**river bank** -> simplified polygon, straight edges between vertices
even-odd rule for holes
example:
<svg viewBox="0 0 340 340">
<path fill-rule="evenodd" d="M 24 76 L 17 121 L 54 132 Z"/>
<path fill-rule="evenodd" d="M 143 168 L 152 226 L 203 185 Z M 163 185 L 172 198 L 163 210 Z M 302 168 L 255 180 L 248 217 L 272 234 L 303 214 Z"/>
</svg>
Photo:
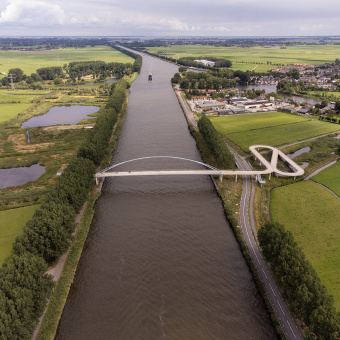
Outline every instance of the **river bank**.
<svg viewBox="0 0 340 340">
<path fill-rule="evenodd" d="M 32 339 L 43 340 L 54 339 L 58 325 L 60 319 L 74 278 L 84 245 L 88 235 L 94 214 L 95 204 L 97 200 L 100 196 L 100 192 L 97 185 L 89 195 L 88 200 L 82 214 L 78 215 L 76 222 L 78 226 L 71 245 L 67 253 L 61 257 L 55 267 L 59 267 L 55 274 L 52 269 L 54 279 L 57 283 L 44 315 L 42 322 L 38 327 Z M 110 163 L 111 157 L 113 153 L 123 125 L 125 116 L 127 109 L 127 101 L 126 101 L 112 135 L 109 148 L 101 168 L 107 167 Z"/>
</svg>

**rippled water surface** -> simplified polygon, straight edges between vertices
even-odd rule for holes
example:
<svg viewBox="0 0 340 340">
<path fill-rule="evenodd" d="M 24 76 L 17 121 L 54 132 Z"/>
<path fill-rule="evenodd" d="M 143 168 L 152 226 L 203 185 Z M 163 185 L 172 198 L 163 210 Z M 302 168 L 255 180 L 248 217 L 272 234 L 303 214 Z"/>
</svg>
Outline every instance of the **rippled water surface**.
<svg viewBox="0 0 340 340">
<path fill-rule="evenodd" d="M 59 326 L 56 339 L 120 339 L 124 340 L 155 339 L 201 340 L 216 339 L 276 339 L 275 333 L 261 298 L 233 234 L 225 218 L 222 206 L 209 177 L 191 176 L 164 176 L 157 177 L 109 178 L 105 180 L 102 194 L 96 205 L 94 219 Z M 135 158 L 155 155 L 176 156 L 197 160 L 201 160 L 194 141 L 188 131 L 186 122 L 170 84 L 170 80 L 178 68 L 162 61 L 145 56 L 141 73 L 131 89 L 128 111 L 113 162 L 116 163 Z M 177 160 L 159 159 L 131 163 L 121 166 L 121 170 L 154 169 L 199 169 L 200 165 Z M 153 82 L 147 83 L 148 73 L 153 73 Z"/>
</svg>

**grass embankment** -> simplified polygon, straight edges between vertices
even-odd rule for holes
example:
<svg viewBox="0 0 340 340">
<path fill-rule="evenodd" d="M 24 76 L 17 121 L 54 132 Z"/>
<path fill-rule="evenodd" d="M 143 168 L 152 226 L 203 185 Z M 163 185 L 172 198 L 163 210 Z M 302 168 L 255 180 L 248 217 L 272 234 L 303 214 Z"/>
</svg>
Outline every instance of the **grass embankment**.
<svg viewBox="0 0 340 340">
<path fill-rule="evenodd" d="M 56 49 L 40 51 L 20 51 L 16 50 L 6 51 L 4 50 L 0 51 L 0 60 L 2 61 L 0 67 L 0 73 L 3 72 L 7 73 L 11 68 L 21 68 L 27 76 L 33 73 L 35 73 L 38 68 L 61 66 L 70 62 L 81 61 L 91 61 L 100 60 L 105 62 L 134 63 L 134 59 L 108 46 L 96 46 L 94 47 L 88 46 L 83 48 L 75 48 Z"/>
<path fill-rule="evenodd" d="M 241 48 L 237 47 L 221 47 L 201 45 L 172 45 L 168 47 L 149 47 L 148 51 L 152 53 L 164 52 L 172 54 L 168 56 L 177 59 L 184 57 L 195 57 L 200 58 L 211 57 L 228 59 L 232 61 L 233 65 L 232 69 L 239 69 L 244 71 L 253 69 L 258 66 L 254 71 L 262 72 L 279 67 L 275 64 L 283 64 L 285 65 L 295 63 L 314 65 L 322 64 L 327 62 L 332 63 L 340 56 L 340 45 L 302 45 L 288 46 L 284 49 L 277 47 L 268 47 L 258 46 Z"/>
<path fill-rule="evenodd" d="M 296 241 L 302 248 L 307 258 L 311 263 L 335 300 L 336 309 L 340 310 L 340 270 L 339 266 L 340 256 L 340 234 L 339 230 L 340 212 L 340 200 L 333 195 L 326 189 L 314 183 L 305 181 L 273 190 L 270 205 L 271 220 L 284 224 L 286 228 L 292 232 Z"/>
<path fill-rule="evenodd" d="M 4 261 L 9 258 L 12 253 L 12 245 L 16 237 L 21 233 L 24 226 L 27 221 L 32 218 L 35 211 L 40 205 L 34 205 L 30 206 L 16 209 L 12 209 L 7 211 L 0 211 L 0 218 L 1 222 L 0 227 L 0 268 Z"/>
<path fill-rule="evenodd" d="M 340 130 L 340 125 L 324 122 L 311 118 L 277 112 L 267 112 L 263 113 L 218 117 L 212 117 L 211 120 L 216 129 L 242 148 L 244 151 L 248 151 L 249 146 L 257 144 L 276 146 L 284 145 L 292 142 L 310 138 Z"/>
<path fill-rule="evenodd" d="M 82 218 L 71 246 L 60 278 L 56 286 L 45 315 L 36 340 L 50 340 L 54 339 L 57 329 L 68 295 L 85 242 L 91 225 L 94 212 L 94 207 L 96 200 L 100 195 L 95 187 L 90 196 Z M 118 120 L 110 142 L 110 145 L 103 162 L 101 168 L 105 168 L 110 164 L 112 153 L 116 146 L 117 141 L 121 131 L 127 109 L 127 101 L 123 108 L 120 116 Z"/>
<path fill-rule="evenodd" d="M 312 180 L 321 184 L 322 184 L 331 190 L 339 196 L 340 196 L 340 162 L 338 162 L 327 168 L 311 178 L 311 180 Z"/>
</svg>

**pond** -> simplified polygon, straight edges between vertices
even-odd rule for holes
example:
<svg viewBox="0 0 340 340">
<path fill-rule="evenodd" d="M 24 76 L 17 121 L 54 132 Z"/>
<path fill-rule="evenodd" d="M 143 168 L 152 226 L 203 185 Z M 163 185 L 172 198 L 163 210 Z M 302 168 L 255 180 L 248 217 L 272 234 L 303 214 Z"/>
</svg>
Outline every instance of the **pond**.
<svg viewBox="0 0 340 340">
<path fill-rule="evenodd" d="M 0 189 L 2 189 L 13 186 L 19 186 L 35 180 L 39 178 L 46 170 L 45 167 L 38 164 L 34 164 L 29 167 L 20 167 L 16 168 L 0 169 Z"/>
<path fill-rule="evenodd" d="M 45 126 L 49 126 L 61 124 L 75 124 L 84 119 L 96 118 L 88 116 L 88 115 L 96 112 L 101 108 L 97 106 L 90 106 L 74 105 L 72 106 L 56 106 L 51 108 L 46 114 L 39 116 L 33 117 L 21 125 L 22 128 L 31 127 Z"/>
<path fill-rule="evenodd" d="M 262 89 L 266 91 L 266 93 L 274 92 L 278 93 L 278 95 L 285 99 L 291 98 L 295 101 L 302 103 L 303 102 L 308 102 L 313 105 L 322 103 L 321 102 L 321 100 L 314 99 L 301 96 L 291 95 L 286 94 L 279 92 L 277 92 L 276 85 L 238 85 L 237 88 L 241 90 L 253 89 L 257 90 L 258 89 L 262 90 Z"/>
</svg>

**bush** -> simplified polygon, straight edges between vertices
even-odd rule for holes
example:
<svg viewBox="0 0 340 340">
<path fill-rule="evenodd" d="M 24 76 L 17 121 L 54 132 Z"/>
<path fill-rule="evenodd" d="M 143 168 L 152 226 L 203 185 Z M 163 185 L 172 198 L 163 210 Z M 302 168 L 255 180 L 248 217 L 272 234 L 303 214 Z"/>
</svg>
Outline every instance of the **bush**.
<svg viewBox="0 0 340 340">
<path fill-rule="evenodd" d="M 235 167 L 234 158 L 232 154 L 231 154 L 222 138 L 218 133 L 214 127 L 211 122 L 206 116 L 202 116 L 198 123 L 198 127 L 201 134 L 206 142 L 218 165 L 220 167 L 223 169 L 231 169 Z"/>
</svg>

